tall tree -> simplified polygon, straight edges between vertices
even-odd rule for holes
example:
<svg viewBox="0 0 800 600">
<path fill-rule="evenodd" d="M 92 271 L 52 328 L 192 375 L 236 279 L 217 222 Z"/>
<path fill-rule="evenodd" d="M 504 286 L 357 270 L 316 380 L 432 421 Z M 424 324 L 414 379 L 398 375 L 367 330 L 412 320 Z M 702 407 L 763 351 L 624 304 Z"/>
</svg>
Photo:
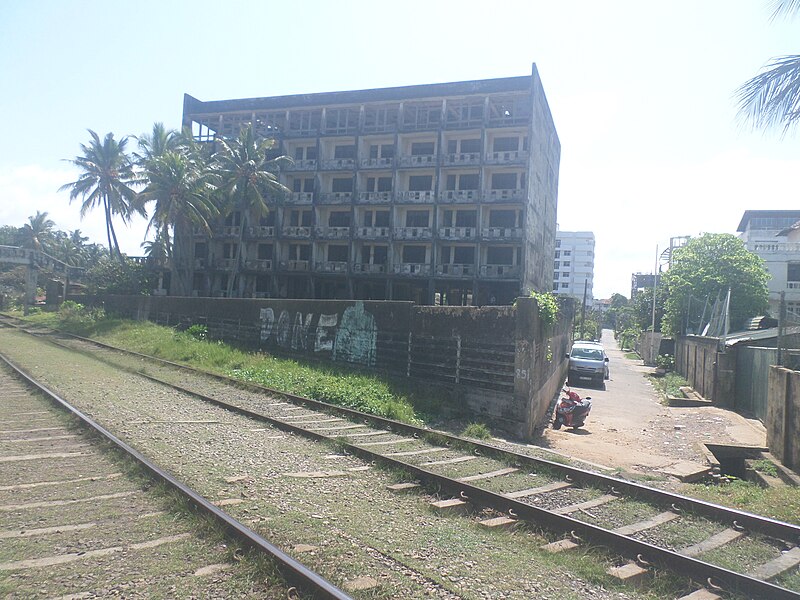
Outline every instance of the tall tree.
<svg viewBox="0 0 800 600">
<path fill-rule="evenodd" d="M 46 251 L 50 250 L 52 245 L 55 240 L 54 233 L 55 222 L 48 218 L 48 212 L 41 212 L 37 211 L 35 216 L 30 216 L 27 223 L 21 228 L 22 240 L 21 245 L 23 247 L 39 251 Z"/>
<path fill-rule="evenodd" d="M 135 137 L 139 150 L 133 153 L 134 158 L 139 165 L 146 169 L 147 162 L 162 156 L 167 152 L 176 150 L 180 141 L 180 134 L 175 130 L 166 128 L 162 122 L 153 123 L 152 132 Z"/>
<path fill-rule="evenodd" d="M 128 139 L 124 137 L 117 142 L 112 133 L 108 133 L 102 141 L 94 131 L 88 130 L 92 139 L 88 145 L 81 144 L 81 155 L 69 161 L 83 171 L 76 181 L 60 186 L 59 191 L 70 190 L 70 202 L 81 196 L 82 202 L 80 214 L 82 219 L 91 209 L 102 206 L 105 218 L 109 252 L 112 256 L 116 255 L 121 263 L 123 259 L 113 224 L 113 218 L 118 217 L 126 224 L 130 222 L 132 215 L 138 213 L 145 217 L 143 209 L 135 203 L 136 193 L 131 186 L 136 180 L 132 161 L 125 151 Z"/>
<path fill-rule="evenodd" d="M 707 234 L 692 239 L 685 245 L 676 250 L 670 268 L 662 277 L 663 285 L 667 293 L 662 330 L 674 334 L 682 333 L 681 327 L 690 296 L 697 299 L 724 297 L 731 289 L 730 320 L 733 330 L 741 326 L 746 318 L 766 313 L 768 306 L 768 293 L 766 284 L 769 278 L 762 259 L 747 250 L 740 239 L 730 234 Z"/>
<path fill-rule="evenodd" d="M 278 181 L 278 174 L 282 166 L 292 163 L 290 158 L 283 156 L 271 158 L 270 151 L 275 145 L 275 141 L 268 138 L 258 139 L 251 124 L 242 129 L 238 137 L 232 140 L 219 140 L 220 148 L 214 157 L 219 169 L 220 189 L 227 201 L 227 211 L 240 213 L 239 235 L 233 269 L 228 278 L 227 294 L 230 298 L 237 284 L 243 252 L 244 234 L 252 219 L 258 219 L 268 213 L 271 197 L 280 196 L 291 191 Z"/>
<path fill-rule="evenodd" d="M 739 109 L 739 114 L 744 120 L 749 121 L 756 127 L 766 129 L 781 125 L 785 133 L 800 120 L 800 55 L 786 55 L 772 58 L 759 74 L 750 79 L 737 89 L 735 93 Z M 800 0 L 776 0 L 772 3 L 774 10 L 771 18 L 794 15 L 800 12 Z"/>
<path fill-rule="evenodd" d="M 189 278 L 191 271 L 189 263 L 190 257 L 191 227 L 198 226 L 209 232 L 208 220 L 219 214 L 213 195 L 216 189 L 213 172 L 207 166 L 182 149 L 168 150 L 144 162 L 144 175 L 147 185 L 137 198 L 138 205 L 144 209 L 145 205 L 152 202 L 154 206 L 148 226 L 148 233 L 152 227 L 155 231 L 155 237 L 164 247 L 164 253 L 171 258 L 172 284 L 175 295 L 187 295 L 191 290 Z M 176 236 L 175 231 L 183 232 L 188 235 Z"/>
</svg>

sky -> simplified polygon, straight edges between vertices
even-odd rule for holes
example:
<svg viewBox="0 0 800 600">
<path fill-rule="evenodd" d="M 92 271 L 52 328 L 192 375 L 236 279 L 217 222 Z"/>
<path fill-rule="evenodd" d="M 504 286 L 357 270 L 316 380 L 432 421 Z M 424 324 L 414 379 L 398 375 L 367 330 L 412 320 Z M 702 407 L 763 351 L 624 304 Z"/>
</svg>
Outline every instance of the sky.
<svg viewBox="0 0 800 600">
<path fill-rule="evenodd" d="M 739 122 L 733 92 L 775 56 L 800 53 L 800 20 L 771 20 L 768 0 L 674 0 L 667 2 L 573 0 L 504 2 L 442 1 L 269 1 L 141 0 L 134 4 L 103 1 L 4 0 L 0 5 L 0 114 L 4 115 L 5 143 L 0 143 L 0 225 L 22 226 L 37 211 L 47 211 L 60 230 L 80 229 L 95 242 L 106 243 L 102 210 L 80 219 L 79 204 L 57 189 L 79 175 L 65 159 L 74 158 L 89 139 L 88 129 L 121 137 L 148 132 L 156 121 L 179 129 L 184 92 L 202 100 L 212 100 L 360 89 L 527 75 L 536 62 L 562 145 L 557 223 L 565 231 L 593 231 L 596 237 L 594 298 L 629 293 L 631 273 L 653 271 L 656 255 L 675 236 L 735 232 L 745 209 L 799 209 L 800 133 L 757 132 Z M 127 227 L 116 224 L 123 251 L 140 256 L 147 222 L 139 219 Z"/>
</svg>

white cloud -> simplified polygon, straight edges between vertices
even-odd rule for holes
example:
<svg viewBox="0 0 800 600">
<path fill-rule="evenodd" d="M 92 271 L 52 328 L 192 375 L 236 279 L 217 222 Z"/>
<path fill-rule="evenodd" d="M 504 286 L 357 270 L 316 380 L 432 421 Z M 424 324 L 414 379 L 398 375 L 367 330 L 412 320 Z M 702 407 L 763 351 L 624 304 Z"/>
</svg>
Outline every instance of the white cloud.
<svg viewBox="0 0 800 600">
<path fill-rule="evenodd" d="M 70 203 L 68 192 L 57 192 L 60 186 L 77 178 L 76 172 L 68 168 L 49 168 L 32 164 L 13 167 L 0 167 L 0 225 L 21 226 L 38 211 L 48 213 L 49 218 L 55 222 L 56 228 L 65 231 L 79 229 L 94 242 L 107 246 L 107 240 L 103 213 L 101 209 L 88 213 L 84 219 L 80 219 L 80 199 Z M 121 249 L 130 255 L 142 255 L 140 244 L 144 238 L 146 222 L 138 217 L 128 228 L 118 218 L 114 223 Z"/>
</svg>

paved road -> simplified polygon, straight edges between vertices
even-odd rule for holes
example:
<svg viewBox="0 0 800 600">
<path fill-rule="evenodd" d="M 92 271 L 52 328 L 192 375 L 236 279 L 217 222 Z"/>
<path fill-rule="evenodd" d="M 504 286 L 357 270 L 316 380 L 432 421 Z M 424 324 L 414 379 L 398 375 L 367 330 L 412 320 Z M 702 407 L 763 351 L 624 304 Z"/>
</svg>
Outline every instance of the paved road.
<svg viewBox="0 0 800 600">
<path fill-rule="evenodd" d="M 717 408 L 669 408 L 661 405 L 656 391 L 643 374 L 653 369 L 642 366 L 641 361 L 628 360 L 617 346 L 612 330 L 604 330 L 602 340 L 610 361 L 610 379 L 603 390 L 590 387 L 572 387 L 583 397 L 592 397 L 592 410 L 584 428 L 576 431 L 546 429 L 541 444 L 554 450 L 595 463 L 642 472 L 651 472 L 685 460 L 702 462 L 703 456 L 699 446 L 702 441 L 764 445 L 764 431 L 735 413 Z"/>
</svg>

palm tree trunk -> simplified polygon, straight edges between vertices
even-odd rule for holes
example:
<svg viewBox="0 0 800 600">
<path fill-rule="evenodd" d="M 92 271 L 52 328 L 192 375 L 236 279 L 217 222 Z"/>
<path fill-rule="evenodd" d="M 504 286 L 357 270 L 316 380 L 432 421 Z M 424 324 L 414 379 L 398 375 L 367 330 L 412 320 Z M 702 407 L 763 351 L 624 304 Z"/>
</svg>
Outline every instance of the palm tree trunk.
<svg viewBox="0 0 800 600">
<path fill-rule="evenodd" d="M 103 195 L 103 203 L 105 216 L 107 236 L 108 242 L 109 252 L 109 256 L 113 259 L 113 249 L 111 236 L 110 223 L 111 225 L 110 216 L 110 211 L 108 203 L 107 196 Z"/>
<path fill-rule="evenodd" d="M 232 271 L 228 283 L 227 297 L 231 298 L 234 284 L 239 276 L 240 264 L 241 259 L 243 242 L 246 219 L 245 210 L 241 211 L 240 228 L 236 256 Z"/>
</svg>

